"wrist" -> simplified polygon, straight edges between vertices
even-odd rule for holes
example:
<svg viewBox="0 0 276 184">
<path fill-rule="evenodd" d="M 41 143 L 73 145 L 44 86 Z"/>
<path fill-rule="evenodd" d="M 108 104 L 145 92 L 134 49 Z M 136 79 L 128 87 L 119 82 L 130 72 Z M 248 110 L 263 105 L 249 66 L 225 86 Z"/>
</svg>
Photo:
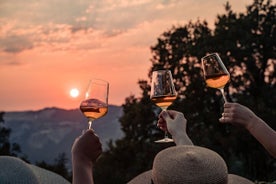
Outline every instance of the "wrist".
<svg viewBox="0 0 276 184">
<path fill-rule="evenodd" d="M 83 155 L 72 155 L 72 164 L 76 166 L 81 165 L 79 166 L 86 167 L 93 167 L 93 162 L 89 159 Z"/>
<path fill-rule="evenodd" d="M 190 139 L 186 133 L 186 132 L 182 134 L 174 135 L 172 137 L 173 139 L 177 146 L 178 145 L 193 145 L 192 141 Z"/>
<path fill-rule="evenodd" d="M 93 171 L 92 173 L 93 167 L 93 163 L 87 159 L 74 155 L 72 157 L 72 161 L 73 179 L 73 184 L 91 183 L 92 184 L 94 183 L 93 178 Z"/>
<path fill-rule="evenodd" d="M 263 122 L 259 117 L 255 116 L 253 116 L 250 121 L 249 120 L 247 127 L 246 125 L 246 129 L 250 132 L 254 131 L 254 130 L 259 128 L 257 127 L 263 124 Z"/>
</svg>

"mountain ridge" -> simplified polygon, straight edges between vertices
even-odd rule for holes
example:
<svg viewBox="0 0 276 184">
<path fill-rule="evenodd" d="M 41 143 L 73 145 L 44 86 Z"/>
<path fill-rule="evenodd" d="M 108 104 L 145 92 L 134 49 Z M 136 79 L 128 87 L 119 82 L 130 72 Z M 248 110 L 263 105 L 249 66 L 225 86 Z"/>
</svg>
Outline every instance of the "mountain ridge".
<svg viewBox="0 0 276 184">
<path fill-rule="evenodd" d="M 80 136 L 83 130 L 88 129 L 87 120 L 83 115 L 79 109 L 72 109 L 68 110 L 55 107 L 47 107 L 39 110 L 15 111 L 5 112 L 4 117 L 4 126 L 11 129 L 10 140 L 11 143 L 17 143 L 20 145 L 22 153 L 26 155 L 28 160 L 32 163 L 43 161 L 51 164 L 60 153 L 65 153 L 70 162 L 69 165 L 71 165 L 71 147 L 76 137 Z M 102 118 L 95 120 L 92 126 L 101 141 L 104 150 L 107 149 L 107 142 L 111 140 L 114 141 L 122 137 L 123 134 L 119 120 L 122 114 L 122 107 L 113 105 L 110 105 L 108 109 L 108 113 Z"/>
</svg>

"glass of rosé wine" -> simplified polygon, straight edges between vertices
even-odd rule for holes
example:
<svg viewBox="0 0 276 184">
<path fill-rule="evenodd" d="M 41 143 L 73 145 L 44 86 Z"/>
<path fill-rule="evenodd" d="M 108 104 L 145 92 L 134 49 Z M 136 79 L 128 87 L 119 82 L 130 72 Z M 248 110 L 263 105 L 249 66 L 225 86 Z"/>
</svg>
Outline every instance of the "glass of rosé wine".
<svg viewBox="0 0 276 184">
<path fill-rule="evenodd" d="M 170 70 L 156 70 L 158 71 L 153 71 L 152 75 L 151 84 L 151 90 L 150 97 L 153 102 L 164 111 L 171 105 L 176 98 L 177 97 L 175 87 L 174 87 L 172 75 Z M 155 141 L 155 142 L 160 143 L 173 142 L 173 139 L 169 138 L 168 136 L 168 132 L 166 131 L 163 139 Z"/>
<path fill-rule="evenodd" d="M 88 129 L 92 129 L 92 125 L 93 121 L 107 114 L 108 110 L 108 102 L 109 88 L 109 84 L 107 81 L 99 79 L 91 79 L 89 82 L 88 87 L 85 93 L 85 96 L 83 100 L 80 105 L 80 109 L 83 114 L 87 117 L 88 121 Z"/>
<path fill-rule="evenodd" d="M 224 93 L 224 87 L 230 79 L 230 75 L 227 69 L 223 63 L 220 57 L 217 53 L 213 53 L 208 55 L 207 55 L 201 59 L 202 63 L 202 67 L 205 80 L 208 87 L 215 88 L 220 90 L 222 95 L 225 102 L 227 102 L 227 100 Z"/>
</svg>

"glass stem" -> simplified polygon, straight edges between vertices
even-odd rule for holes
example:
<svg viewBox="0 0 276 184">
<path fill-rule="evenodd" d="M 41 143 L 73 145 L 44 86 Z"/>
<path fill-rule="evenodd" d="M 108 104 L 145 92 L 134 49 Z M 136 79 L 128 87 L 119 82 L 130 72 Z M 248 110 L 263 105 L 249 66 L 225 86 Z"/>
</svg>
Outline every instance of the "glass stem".
<svg viewBox="0 0 276 184">
<path fill-rule="evenodd" d="M 220 88 L 220 90 L 222 94 L 223 98 L 226 104 L 227 101 L 228 102 L 224 93 L 224 88 Z"/>
<path fill-rule="evenodd" d="M 168 132 L 166 130 L 164 134 L 164 139 L 167 140 L 168 138 Z"/>
<path fill-rule="evenodd" d="M 164 131 L 164 139 L 165 141 L 168 140 L 169 136 L 168 135 L 168 131 Z M 162 107 L 162 109 L 161 107 L 162 111 L 166 111 L 167 109 L 167 107 Z"/>
<path fill-rule="evenodd" d="M 92 120 L 89 120 L 88 123 L 88 129 L 92 129 Z"/>
</svg>

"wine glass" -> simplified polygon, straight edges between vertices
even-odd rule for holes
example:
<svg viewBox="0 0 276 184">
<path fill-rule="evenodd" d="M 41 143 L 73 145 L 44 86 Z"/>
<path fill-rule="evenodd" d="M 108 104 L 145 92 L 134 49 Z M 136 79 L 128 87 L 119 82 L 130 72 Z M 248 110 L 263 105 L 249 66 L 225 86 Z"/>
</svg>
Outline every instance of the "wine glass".
<svg viewBox="0 0 276 184">
<path fill-rule="evenodd" d="M 80 107 L 81 112 L 88 118 L 88 129 L 92 129 L 92 124 L 94 120 L 99 118 L 107 114 L 108 110 L 108 101 L 109 87 L 109 83 L 106 81 L 99 79 L 91 79 L 89 82 L 87 90 L 86 89 L 84 100 L 81 102 Z"/>
<path fill-rule="evenodd" d="M 220 57 L 217 53 L 212 53 L 206 56 L 201 59 L 202 63 L 202 66 L 205 79 L 207 86 L 211 87 L 212 88 L 216 88 L 220 90 L 224 99 L 225 102 L 227 102 L 227 100 L 224 93 L 224 87 L 230 79 L 230 75 L 228 71 L 222 61 Z"/>
<path fill-rule="evenodd" d="M 164 110 L 168 109 L 166 108 L 172 104 L 172 103 L 176 98 L 176 93 L 171 72 L 172 71 L 166 70 L 156 70 L 158 71 L 153 71 L 152 75 L 151 90 L 150 97 L 153 102 L 164 111 Z M 154 142 L 161 142 L 159 143 L 165 142 L 173 142 L 173 139 L 168 138 L 168 133 L 169 132 L 165 131 L 165 135 L 163 139 Z"/>
</svg>

